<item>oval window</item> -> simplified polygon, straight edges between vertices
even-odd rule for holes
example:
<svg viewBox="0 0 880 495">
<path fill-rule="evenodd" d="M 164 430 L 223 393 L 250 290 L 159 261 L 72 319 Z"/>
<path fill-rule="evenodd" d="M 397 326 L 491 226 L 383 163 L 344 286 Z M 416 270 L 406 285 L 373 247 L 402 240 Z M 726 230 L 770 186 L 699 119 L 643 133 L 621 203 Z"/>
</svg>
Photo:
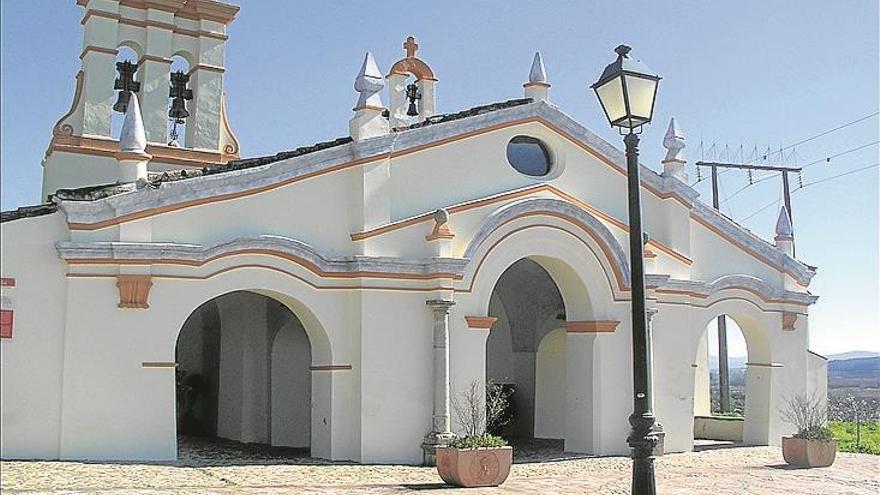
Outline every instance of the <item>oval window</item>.
<svg viewBox="0 0 880 495">
<path fill-rule="evenodd" d="M 521 173 L 535 177 L 541 177 L 549 174 L 551 167 L 550 155 L 545 146 L 541 141 L 535 138 L 527 136 L 516 136 L 507 144 L 507 158 L 512 167 Z"/>
</svg>

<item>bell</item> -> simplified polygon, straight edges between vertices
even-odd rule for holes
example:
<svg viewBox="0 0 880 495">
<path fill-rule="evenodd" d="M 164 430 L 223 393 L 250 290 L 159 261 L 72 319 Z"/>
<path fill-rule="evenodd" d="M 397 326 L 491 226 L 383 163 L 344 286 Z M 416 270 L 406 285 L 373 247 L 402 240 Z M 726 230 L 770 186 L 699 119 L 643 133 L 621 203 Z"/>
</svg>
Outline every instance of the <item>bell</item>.
<svg viewBox="0 0 880 495">
<path fill-rule="evenodd" d="M 419 93 L 417 85 L 412 83 L 406 86 L 406 96 L 409 100 L 409 105 L 407 113 L 408 116 L 418 116 L 418 110 L 416 105 L 416 101 L 421 98 L 421 94 Z"/>
<path fill-rule="evenodd" d="M 113 110 L 117 112 L 125 113 L 129 102 L 131 93 L 128 91 L 119 91 L 117 100 L 113 106 Z"/>
<path fill-rule="evenodd" d="M 417 116 L 418 112 L 416 104 L 414 100 L 411 100 L 408 107 L 407 115 L 410 116 Z"/>
<path fill-rule="evenodd" d="M 168 114 L 171 119 L 180 120 L 187 118 L 190 115 L 186 108 L 185 104 L 185 100 L 182 98 L 173 98 L 171 107 Z"/>
</svg>

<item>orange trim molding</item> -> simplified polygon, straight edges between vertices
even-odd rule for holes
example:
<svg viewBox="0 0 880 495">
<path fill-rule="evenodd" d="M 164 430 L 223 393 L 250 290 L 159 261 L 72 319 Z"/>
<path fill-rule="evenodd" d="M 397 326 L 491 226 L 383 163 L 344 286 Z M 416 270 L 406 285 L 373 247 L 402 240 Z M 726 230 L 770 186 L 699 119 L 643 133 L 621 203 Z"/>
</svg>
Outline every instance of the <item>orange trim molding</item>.
<svg viewBox="0 0 880 495">
<path fill-rule="evenodd" d="M 620 321 L 604 320 L 587 320 L 583 321 L 567 321 L 562 324 L 567 333 L 613 333 L 619 325 Z"/>
<path fill-rule="evenodd" d="M 56 124 L 55 134 L 46 153 L 47 158 L 55 151 L 96 156 L 114 157 L 119 150 L 119 145 L 117 140 L 106 138 L 72 136 L 73 128 L 65 124 L 60 127 Z M 146 151 L 157 162 L 196 168 L 201 168 L 210 163 L 225 163 L 236 156 L 229 154 L 184 148 L 170 147 L 166 145 L 154 144 L 148 144 Z M 59 123 L 67 117 L 65 115 Z"/>
<path fill-rule="evenodd" d="M 491 328 L 497 320 L 497 318 L 489 316 L 484 317 L 478 316 L 464 316 L 469 328 L 473 329 L 486 330 L 490 330 Z"/>
<path fill-rule="evenodd" d="M 169 58 L 147 54 L 143 56 L 138 60 L 138 65 L 140 65 L 146 61 L 154 62 L 166 64 L 171 64 L 172 60 Z"/>
<path fill-rule="evenodd" d="M 213 65 L 207 64 L 198 64 L 191 68 L 187 75 L 191 75 L 198 71 L 203 70 L 207 72 L 215 72 L 221 74 L 225 72 L 225 68 L 220 66 Z"/>
<path fill-rule="evenodd" d="M 352 369 L 352 365 L 320 365 L 316 366 L 310 366 L 310 371 L 343 371 Z"/>
<path fill-rule="evenodd" d="M 152 283 L 150 275 L 117 275 L 117 285 L 119 292 L 119 302 L 118 307 L 125 309 L 149 309 L 148 298 Z"/>
<path fill-rule="evenodd" d="M 243 191 L 218 195 L 141 211 L 91 224 L 73 223 L 68 224 L 72 230 L 96 230 L 138 219 L 209 203 L 225 201 L 264 192 L 319 176 L 351 168 L 384 159 L 390 159 L 415 153 L 464 139 L 527 123 L 539 123 L 558 133 L 621 174 L 626 175 L 625 170 L 575 138 L 540 117 L 530 117 L 478 129 L 428 143 L 389 153 L 382 153 L 342 163 L 275 183 Z M 352 240 L 356 241 L 389 230 L 394 230 L 399 224 L 390 225 L 362 233 L 352 234 Z M 663 195 L 643 183 L 644 187 L 661 199 L 672 197 L 688 207 L 687 203 L 673 193 Z M 161 161 L 161 153 L 149 146 L 147 152 L 153 155 L 157 161 Z M 498 201 L 495 197 L 468 203 L 474 207 L 481 203 Z M 226 163 L 218 157 L 202 160 L 211 163 Z M 409 220 L 415 223 L 424 220 L 421 216 Z M 545 185 L 535 186 L 535 191 L 542 187 L 551 187 Z M 604 219 L 611 218 L 604 214 L 597 215 Z M 522 195 L 527 193 L 522 190 L 514 192 Z M 449 208 L 449 213 L 455 213 L 455 208 Z M 625 225 L 615 220 L 617 226 Z M 423 218 L 429 218 L 431 214 L 425 214 Z M 200 162 L 197 166 L 201 167 L 205 164 Z"/>
<path fill-rule="evenodd" d="M 142 368 L 156 368 L 160 369 L 165 368 L 169 368 L 173 369 L 178 367 L 178 363 L 174 362 L 142 362 Z"/>
<path fill-rule="evenodd" d="M 118 55 L 118 50 L 116 49 L 109 48 L 91 45 L 89 45 L 84 48 L 79 57 L 82 60 L 88 53 L 92 52 L 108 54 L 114 56 Z"/>
<path fill-rule="evenodd" d="M 484 198 L 464 202 L 445 208 L 450 215 L 493 204 L 523 197 L 543 192 L 548 192 L 577 205 L 600 219 L 621 230 L 628 232 L 628 225 L 587 203 L 548 184 L 540 184 Z M 431 220 L 434 212 L 429 212 L 364 231 L 354 233 L 350 235 L 351 240 L 356 242 Z M 654 247 L 687 266 L 693 265 L 693 260 L 658 241 L 650 238 L 647 245 Z"/>
</svg>

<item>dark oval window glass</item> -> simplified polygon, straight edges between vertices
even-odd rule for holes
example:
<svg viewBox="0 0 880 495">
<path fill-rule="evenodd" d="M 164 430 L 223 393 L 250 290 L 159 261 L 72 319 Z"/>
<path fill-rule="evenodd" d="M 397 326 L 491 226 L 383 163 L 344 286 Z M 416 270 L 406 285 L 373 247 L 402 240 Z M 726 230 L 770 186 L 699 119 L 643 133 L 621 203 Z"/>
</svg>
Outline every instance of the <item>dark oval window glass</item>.
<svg viewBox="0 0 880 495">
<path fill-rule="evenodd" d="M 510 164 L 519 172 L 530 176 L 539 177 L 549 174 L 551 166 L 550 160 L 550 156 L 544 144 L 539 140 L 535 138 L 527 136 L 516 136 L 507 144 L 507 158 Z"/>
</svg>

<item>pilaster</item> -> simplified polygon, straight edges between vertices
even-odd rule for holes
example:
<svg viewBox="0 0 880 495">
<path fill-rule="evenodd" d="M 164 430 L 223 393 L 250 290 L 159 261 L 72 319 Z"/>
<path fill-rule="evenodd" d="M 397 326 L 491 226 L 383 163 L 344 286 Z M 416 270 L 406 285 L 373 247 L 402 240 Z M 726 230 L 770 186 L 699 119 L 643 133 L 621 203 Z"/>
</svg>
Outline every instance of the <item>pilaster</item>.
<svg viewBox="0 0 880 495">
<path fill-rule="evenodd" d="M 421 79 L 416 82 L 416 84 L 422 99 L 419 100 L 419 110 L 418 121 L 421 122 L 436 114 L 436 87 L 437 81 L 432 79 Z"/>
<path fill-rule="evenodd" d="M 193 100 L 190 107 L 190 114 L 186 124 L 186 147 L 191 148 L 215 151 L 220 150 L 220 132 L 223 67 L 204 65 L 198 65 L 191 70 L 190 86 L 193 91 Z"/>
</svg>

